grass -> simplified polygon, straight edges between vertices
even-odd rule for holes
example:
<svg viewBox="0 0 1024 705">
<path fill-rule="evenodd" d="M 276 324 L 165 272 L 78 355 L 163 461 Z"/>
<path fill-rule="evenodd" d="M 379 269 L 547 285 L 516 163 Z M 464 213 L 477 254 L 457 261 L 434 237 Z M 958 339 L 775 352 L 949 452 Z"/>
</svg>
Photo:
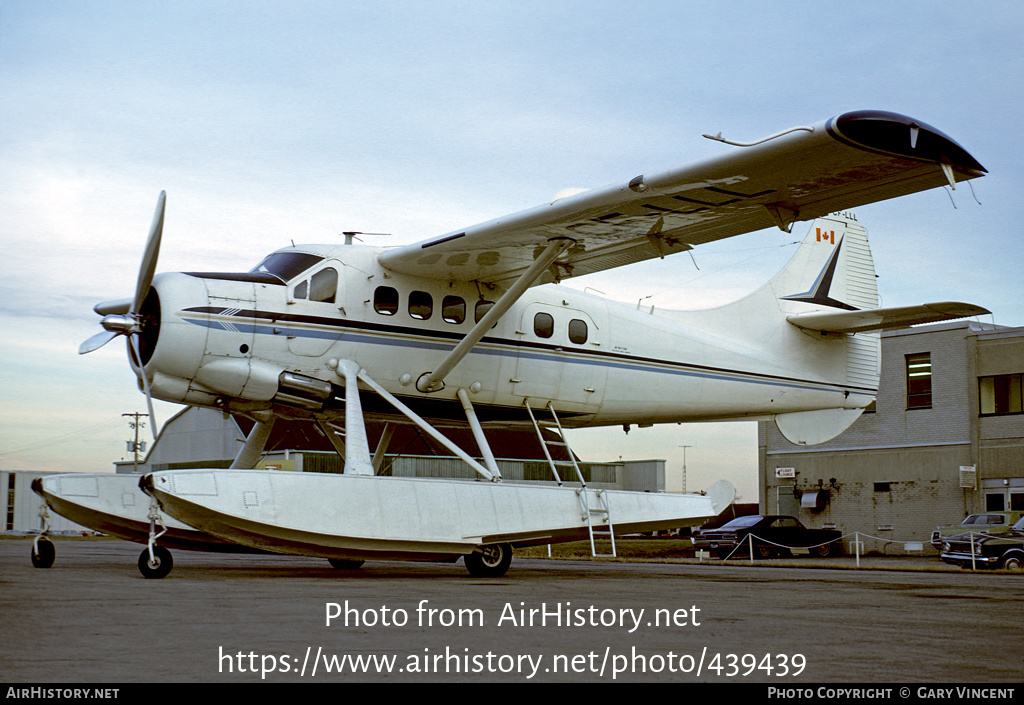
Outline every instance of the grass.
<svg viewBox="0 0 1024 705">
<path fill-rule="evenodd" d="M 654 560 L 663 561 L 678 558 L 693 558 L 693 549 L 689 540 L 667 539 L 638 539 L 623 538 L 615 540 L 617 558 L 629 560 Z M 590 542 L 586 541 L 551 544 L 551 558 L 562 559 L 588 559 L 592 557 Z M 515 554 L 525 558 L 548 558 L 548 545 L 516 549 Z M 597 554 L 611 554 L 611 541 L 598 539 L 595 543 Z"/>
</svg>

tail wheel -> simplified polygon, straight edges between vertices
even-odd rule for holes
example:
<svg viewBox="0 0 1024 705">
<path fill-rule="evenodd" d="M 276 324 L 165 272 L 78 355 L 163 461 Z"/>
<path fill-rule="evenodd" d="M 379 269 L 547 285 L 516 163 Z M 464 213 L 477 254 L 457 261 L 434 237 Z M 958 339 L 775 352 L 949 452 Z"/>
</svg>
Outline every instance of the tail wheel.
<svg viewBox="0 0 1024 705">
<path fill-rule="evenodd" d="M 151 561 L 148 548 L 142 551 L 139 558 L 138 565 L 140 571 L 145 578 L 150 579 L 160 579 L 166 576 L 171 570 L 173 566 L 173 560 L 170 552 L 165 548 L 161 546 L 155 546 L 153 549 L 153 557 Z"/>
<path fill-rule="evenodd" d="M 33 566 L 37 568 L 49 568 L 53 565 L 55 558 L 55 548 L 52 542 L 44 538 L 40 538 L 34 545 L 32 550 L 31 557 Z"/>
<path fill-rule="evenodd" d="M 484 545 L 479 550 L 464 557 L 465 566 L 471 575 L 475 577 L 502 577 L 510 567 L 513 550 L 508 543 Z"/>
</svg>

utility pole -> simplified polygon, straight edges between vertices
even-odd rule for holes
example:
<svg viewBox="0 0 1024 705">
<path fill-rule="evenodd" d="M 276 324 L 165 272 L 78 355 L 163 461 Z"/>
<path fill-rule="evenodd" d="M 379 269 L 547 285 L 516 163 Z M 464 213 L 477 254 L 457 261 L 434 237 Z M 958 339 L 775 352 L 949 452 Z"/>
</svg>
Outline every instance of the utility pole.
<svg viewBox="0 0 1024 705">
<path fill-rule="evenodd" d="M 148 414 L 136 412 L 134 413 L 125 413 L 121 415 L 124 417 L 133 417 L 135 421 L 129 421 L 129 425 L 134 431 L 134 441 L 127 441 L 127 445 L 128 451 L 134 453 L 134 473 L 138 474 L 139 453 L 145 451 L 146 441 L 139 441 L 139 432 L 140 428 L 144 427 L 145 423 L 139 420 L 142 417 L 148 417 Z"/>
</svg>

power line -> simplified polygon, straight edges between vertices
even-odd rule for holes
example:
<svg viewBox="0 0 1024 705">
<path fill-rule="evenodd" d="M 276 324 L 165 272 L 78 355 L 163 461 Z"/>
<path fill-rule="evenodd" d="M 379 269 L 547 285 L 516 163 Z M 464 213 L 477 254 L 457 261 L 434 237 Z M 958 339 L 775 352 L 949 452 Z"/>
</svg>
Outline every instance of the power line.
<svg viewBox="0 0 1024 705">
<path fill-rule="evenodd" d="M 122 423 L 121 419 L 116 419 L 111 421 L 106 421 L 74 431 L 57 436 L 52 437 L 16 448 L 0 451 L 0 457 L 4 457 L 37 449 L 41 447 L 49 446 L 73 440 L 85 434 L 91 433 L 102 429 L 111 428 Z"/>
</svg>

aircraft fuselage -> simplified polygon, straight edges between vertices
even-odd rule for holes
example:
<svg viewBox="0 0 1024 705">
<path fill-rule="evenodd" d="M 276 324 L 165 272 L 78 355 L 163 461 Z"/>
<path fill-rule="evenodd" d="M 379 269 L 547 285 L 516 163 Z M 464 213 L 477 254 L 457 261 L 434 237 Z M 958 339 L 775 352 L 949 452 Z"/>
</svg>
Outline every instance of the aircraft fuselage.
<svg viewBox="0 0 1024 705">
<path fill-rule="evenodd" d="M 654 313 L 554 284 L 530 289 L 447 377 L 444 389 L 427 395 L 416 390 L 415 382 L 460 341 L 502 292 L 473 283 L 418 278 L 389 272 L 376 263 L 380 248 L 350 245 L 288 248 L 322 258 L 315 266 L 285 283 L 267 283 L 260 276 L 171 273 L 154 278 L 160 309 L 160 331 L 146 366 L 156 398 L 187 404 L 218 407 L 235 412 L 302 416 L 336 408 L 337 361 L 353 359 L 387 390 L 434 418 L 459 417 L 456 390 L 467 389 L 483 422 L 524 420 L 524 398 L 536 409 L 552 402 L 567 426 L 658 423 L 745 418 L 821 408 L 865 406 L 876 393 L 872 385 L 835 384 L 835 356 L 820 355 L 824 347 L 844 344 L 834 336 L 809 336 L 786 323 L 784 317 L 751 310 Z"/>
</svg>

